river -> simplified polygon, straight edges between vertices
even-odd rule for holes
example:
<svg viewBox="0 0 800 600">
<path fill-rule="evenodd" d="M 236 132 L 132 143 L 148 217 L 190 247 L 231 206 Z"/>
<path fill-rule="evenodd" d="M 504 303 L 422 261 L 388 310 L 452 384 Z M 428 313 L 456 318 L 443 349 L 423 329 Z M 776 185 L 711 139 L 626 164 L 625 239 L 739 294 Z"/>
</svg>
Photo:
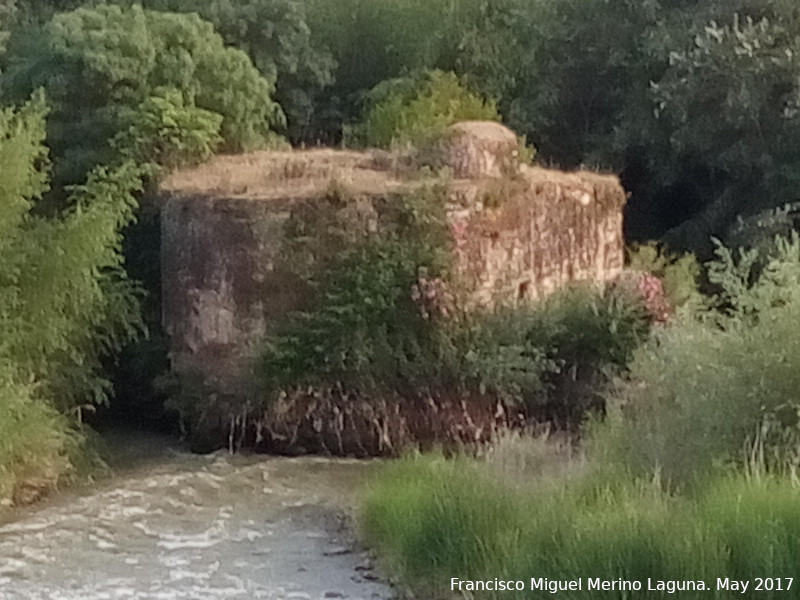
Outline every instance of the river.
<svg viewBox="0 0 800 600">
<path fill-rule="evenodd" d="M 360 489 L 375 462 L 317 458 L 284 458 L 233 456 L 224 453 L 196 456 L 152 436 L 114 438 L 116 475 L 92 487 L 62 493 L 34 507 L 15 512 L 13 520 L 0 526 L 0 600 L 310 600 L 343 598 L 370 600 L 384 600 L 393 596 L 391 588 L 380 579 L 369 556 L 355 545 L 348 523 Z"/>
</svg>

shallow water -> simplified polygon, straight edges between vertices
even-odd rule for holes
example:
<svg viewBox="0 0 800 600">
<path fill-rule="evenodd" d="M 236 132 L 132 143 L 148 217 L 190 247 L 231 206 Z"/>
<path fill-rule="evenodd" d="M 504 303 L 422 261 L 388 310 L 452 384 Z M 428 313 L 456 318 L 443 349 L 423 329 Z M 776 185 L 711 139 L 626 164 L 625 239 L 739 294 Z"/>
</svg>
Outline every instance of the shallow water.
<svg viewBox="0 0 800 600">
<path fill-rule="evenodd" d="M 135 441 L 119 457 L 123 466 L 116 477 L 92 490 L 64 495 L 15 515 L 15 520 L 0 527 L 0 600 L 126 600 L 130 599 L 167 600 L 308 600 L 339 598 L 383 600 L 392 596 L 391 588 L 377 576 L 369 558 L 354 545 L 342 519 L 356 500 L 357 492 L 373 462 L 311 458 L 270 458 L 221 455 L 195 456 L 171 447 L 152 452 Z"/>
</svg>

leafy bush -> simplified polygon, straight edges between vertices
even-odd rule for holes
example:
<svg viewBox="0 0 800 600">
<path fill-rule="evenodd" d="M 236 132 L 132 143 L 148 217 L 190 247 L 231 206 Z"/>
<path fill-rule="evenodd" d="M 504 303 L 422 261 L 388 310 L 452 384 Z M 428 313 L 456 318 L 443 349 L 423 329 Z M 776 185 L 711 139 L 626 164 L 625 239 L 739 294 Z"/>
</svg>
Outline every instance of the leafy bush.
<svg viewBox="0 0 800 600">
<path fill-rule="evenodd" d="M 0 515 L 5 506 L 14 503 L 25 503 L 35 499 L 55 485 L 59 479 L 70 472 L 71 468 L 69 453 L 71 448 L 80 444 L 80 435 L 71 429 L 68 420 L 36 395 L 35 385 L 21 383 L 11 369 L 0 366 L 0 419 Z"/>
<path fill-rule="evenodd" d="M 295 227 L 294 264 L 310 264 L 306 277 L 314 293 L 311 309 L 297 314 L 277 338 L 271 340 L 261 368 L 268 380 L 267 388 L 273 391 L 303 385 L 332 386 L 341 385 L 366 392 L 382 389 L 405 389 L 430 377 L 440 363 L 436 340 L 437 330 L 428 320 L 421 305 L 411 296 L 422 272 L 432 279 L 443 276 L 447 267 L 447 228 L 439 189 L 430 189 L 398 199 L 386 208 L 397 213 L 376 232 L 354 229 L 352 222 L 324 228 L 311 227 L 328 234 L 310 242 L 305 234 L 309 218 L 319 218 L 319 210 L 312 215 L 298 214 L 289 227 Z M 335 206 L 348 200 L 333 189 L 328 199 Z"/>
<path fill-rule="evenodd" d="M 546 363 L 526 341 L 526 326 L 531 318 L 527 311 L 501 311 L 491 314 L 466 314 L 456 284 L 449 277 L 452 244 L 441 191 L 436 185 L 394 198 L 377 207 L 377 216 L 357 216 L 358 198 L 349 198 L 341 189 L 331 189 L 325 206 L 299 207 L 289 222 L 292 268 L 303 274 L 313 294 L 308 308 L 295 314 L 280 332 L 268 340 L 261 371 L 270 397 L 295 388 L 334 389 L 377 396 L 398 394 L 408 398 L 476 392 L 519 404 L 523 396 L 539 390 Z"/>
<path fill-rule="evenodd" d="M 603 411 L 605 402 L 602 393 L 614 376 L 624 371 L 635 350 L 647 337 L 650 327 L 649 315 L 640 300 L 619 289 L 610 289 L 603 293 L 589 286 L 578 285 L 556 293 L 529 310 L 530 314 L 525 332 L 528 355 L 535 354 L 547 361 L 548 369 L 542 375 L 542 391 L 526 395 L 525 401 L 531 415 L 543 420 L 554 421 L 560 426 L 574 427 L 580 425 L 590 411 Z"/>
<path fill-rule="evenodd" d="M 681 306 L 692 300 L 698 300 L 698 288 L 701 269 L 697 260 L 692 254 L 674 255 L 669 253 L 655 243 L 651 242 L 646 244 L 636 244 L 627 249 L 627 262 L 630 269 L 652 274 L 659 278 L 663 284 L 664 291 L 671 305 L 675 307 Z"/>
<path fill-rule="evenodd" d="M 354 128 L 352 141 L 357 141 L 369 146 L 388 147 L 394 144 L 423 145 L 441 136 L 448 126 L 460 121 L 473 120 L 500 120 L 494 102 L 486 101 L 463 86 L 455 74 L 438 71 L 433 71 L 422 75 L 383 82 L 370 92 L 369 106 L 361 123 Z"/>
<path fill-rule="evenodd" d="M 678 484 L 705 474 L 715 465 L 743 461 L 747 450 L 758 438 L 768 446 L 767 455 L 795 450 L 798 427 L 797 393 L 800 368 L 800 336 L 794 326 L 800 316 L 800 243 L 795 239 L 778 243 L 778 249 L 759 276 L 754 276 L 757 252 L 735 252 L 719 247 L 717 260 L 709 266 L 709 279 L 722 290 L 703 312 L 685 311 L 673 326 L 659 330 L 653 341 L 637 352 L 630 366 L 630 383 L 621 385 L 620 398 L 606 427 L 599 427 L 596 436 L 597 451 L 608 453 L 610 461 L 621 461 L 640 471 L 660 470 L 665 479 Z"/>
<path fill-rule="evenodd" d="M 765 261 L 776 249 L 775 240 L 791 236 L 793 231 L 797 230 L 797 213 L 798 205 L 794 203 L 778 208 L 765 210 L 753 215 L 739 216 L 721 239 L 726 247 L 757 251 L 759 255 L 759 264 L 763 265 Z"/>
<path fill-rule="evenodd" d="M 666 591 L 648 590 L 648 582 L 702 580 L 714 591 L 679 591 L 684 598 L 736 598 L 741 591 L 716 589 L 716 577 L 751 581 L 751 591 L 756 577 L 792 577 L 800 544 L 800 491 L 790 477 L 748 478 L 740 475 L 711 480 L 693 499 L 670 496 L 655 482 L 634 480 L 619 474 L 575 474 L 554 480 L 524 480 L 519 472 L 499 474 L 494 463 L 426 457 L 409 459 L 386 466 L 369 493 L 362 517 L 368 538 L 420 595 L 450 588 L 451 577 L 471 581 L 523 580 L 524 592 L 475 591 L 474 598 L 502 598 L 510 593 L 523 598 L 542 598 L 549 590 L 531 590 L 531 578 L 545 577 L 553 581 L 583 579 L 583 589 L 558 591 L 559 597 L 586 598 L 588 579 L 641 581 L 642 591 L 618 589 L 601 593 L 608 598 L 662 598 Z M 759 592 L 766 597 L 800 598 L 800 591 L 783 580 L 783 591 Z"/>
<path fill-rule="evenodd" d="M 121 229 L 131 221 L 135 205 L 133 194 L 141 187 L 141 172 L 127 163 L 114 171 L 97 170 L 84 185 L 72 189 L 72 208 L 58 217 L 46 218 L 31 211 L 48 186 L 47 157 L 44 141 L 46 107 L 40 95 L 21 108 L 0 110 L 0 160 L 5 167 L 0 192 L 0 432 L 4 432 L 0 452 L 0 494 L 15 490 L 24 479 L 42 480 L 47 488 L 70 465 L 66 452 L 69 441 L 81 438 L 68 433 L 68 424 L 86 408 L 106 400 L 110 385 L 103 373 L 102 359 L 141 332 L 137 286 L 126 278 L 121 252 Z"/>
<path fill-rule="evenodd" d="M 606 365 L 625 366 L 648 331 L 647 322 L 635 300 L 618 293 L 603 293 L 586 286 L 578 285 L 555 294 L 544 301 L 542 306 L 533 309 L 535 318 L 529 329 L 528 340 L 531 345 L 542 349 L 545 354 L 558 362 L 561 369 L 576 369 L 584 366 L 596 368 Z"/>
<path fill-rule="evenodd" d="M 220 133 L 225 150 L 243 150 L 262 145 L 272 138 L 271 127 L 282 123 L 282 112 L 272 98 L 273 85 L 261 75 L 244 52 L 226 46 L 211 24 L 194 15 L 153 12 L 137 6 L 125 9 L 118 6 L 101 5 L 58 14 L 38 29 L 20 29 L 10 40 L 2 82 L 6 97 L 12 100 L 25 99 L 35 88 L 44 88 L 52 108 L 48 123 L 48 141 L 56 167 L 56 177 L 59 182 L 78 183 L 94 165 L 111 163 L 116 157 L 109 141 L 133 123 L 147 120 L 147 116 L 135 116 L 137 110 L 154 110 L 152 97 L 158 97 L 164 87 L 182 93 L 184 108 L 198 118 L 198 108 L 221 116 Z"/>
<path fill-rule="evenodd" d="M 459 367 L 463 377 L 483 394 L 489 394 L 502 400 L 508 405 L 523 408 L 533 408 L 534 399 L 547 393 L 546 377 L 559 367 L 546 353 L 546 349 L 534 346 L 530 343 L 529 334 L 532 323 L 537 320 L 538 314 L 528 309 L 502 308 L 466 316 L 456 336 L 456 346 L 461 352 Z"/>
<path fill-rule="evenodd" d="M 222 141 L 219 131 L 223 119 L 221 115 L 186 104 L 183 94 L 175 89 L 158 90 L 156 95 L 150 97 L 134 110 L 128 127 L 116 135 L 112 141 L 112 146 L 118 149 L 122 156 L 139 163 L 152 162 L 167 169 L 201 162 L 209 158 L 215 149 Z"/>
</svg>

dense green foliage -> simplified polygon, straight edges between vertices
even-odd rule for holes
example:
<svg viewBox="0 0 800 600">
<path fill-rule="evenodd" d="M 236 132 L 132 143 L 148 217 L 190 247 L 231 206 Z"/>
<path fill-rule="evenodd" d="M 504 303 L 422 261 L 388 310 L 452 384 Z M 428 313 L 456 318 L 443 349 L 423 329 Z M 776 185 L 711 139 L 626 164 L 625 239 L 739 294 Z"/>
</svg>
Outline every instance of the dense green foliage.
<svg viewBox="0 0 800 600">
<path fill-rule="evenodd" d="M 0 381 L 0 428 L 4 433 L 0 458 L 0 497 L 12 494 L 24 478 L 43 479 L 50 484 L 69 464 L 66 454 L 71 436 L 65 416 L 77 417 L 84 408 L 106 401 L 110 388 L 100 360 L 139 333 L 138 289 L 124 274 L 121 252 L 121 230 L 132 219 L 135 203 L 133 194 L 141 184 L 141 173 L 129 163 L 114 170 L 100 169 L 92 173 L 87 183 L 72 190 L 72 208 L 55 219 L 36 216 L 30 211 L 48 187 L 47 157 L 44 142 L 46 108 L 40 95 L 18 110 L 4 109 L 0 115 L 0 161 L 4 166 L 0 192 Z"/>
<path fill-rule="evenodd" d="M 224 150 L 240 150 L 260 146 L 273 137 L 271 126 L 282 123 L 283 114 L 272 98 L 273 84 L 261 75 L 243 51 L 227 47 L 211 25 L 195 15 L 153 12 L 134 7 L 101 6 L 57 14 L 40 28 L 23 28 L 10 40 L 1 87 L 8 100 L 26 98 L 34 89 L 44 88 L 52 108 L 48 123 L 48 141 L 59 182 L 80 182 L 91 167 L 113 161 L 116 155 L 110 141 L 122 131 L 142 133 L 150 114 L 169 117 L 164 110 L 182 112 L 173 128 L 189 125 L 194 130 L 181 133 L 184 152 L 189 138 L 202 130 L 201 157 L 214 136 L 213 117 L 198 109 L 220 116 L 219 132 Z M 136 154 L 147 141 L 133 140 Z M 176 105 L 168 110 L 165 101 Z"/>
<path fill-rule="evenodd" d="M 197 4 L 188 0 L 148 0 L 143 11 L 122 0 L 117 7 L 78 8 L 82 2 L 46 0 L 9 2 L 0 10 L 0 28 L 13 33 L 5 63 L 7 93 L 17 102 L 27 97 L 35 86 L 46 86 L 54 108 L 50 141 L 59 174 L 59 156 L 70 155 L 64 173 L 78 173 L 107 150 L 106 142 L 128 126 L 119 120 L 167 86 L 182 92 L 186 105 L 222 114 L 224 148 L 248 147 L 282 124 L 274 102 L 278 101 L 287 117 L 289 137 L 296 143 L 339 142 L 350 125 L 375 119 L 374 90 L 392 90 L 394 81 L 428 69 L 453 73 L 472 90 L 494 101 L 503 120 L 538 146 L 543 161 L 569 167 L 585 164 L 618 170 L 632 194 L 626 224 L 630 238 L 644 240 L 664 236 L 673 248 L 695 250 L 708 259 L 711 254 L 710 236 L 725 237 L 739 214 L 754 215 L 795 200 L 799 10 L 790 0 L 646 0 L 531 0 L 398 0 L 390 3 L 371 0 L 214 0 Z M 233 55 L 242 51 L 262 77 L 256 84 L 252 68 Z M 82 139 L 88 149 L 67 147 L 73 139 Z M 408 120 L 412 128 L 428 121 L 416 115 Z M 159 66 L 148 67 L 152 50 Z M 210 88 L 225 88 L 227 99 Z M 82 118 L 77 107 L 89 107 Z"/>
<path fill-rule="evenodd" d="M 665 591 L 648 591 L 648 578 L 655 589 L 659 581 L 704 581 L 711 591 L 677 591 L 682 598 L 736 598 L 742 591 L 717 590 L 717 577 L 751 581 L 748 593 L 769 598 L 799 598 L 795 580 L 787 592 L 787 580 L 781 580 L 783 590 L 753 592 L 756 577 L 794 577 L 800 530 L 800 491 L 791 477 L 762 477 L 731 476 L 713 479 L 691 498 L 669 496 L 655 481 L 633 481 L 624 476 L 575 473 L 552 480 L 531 479 L 518 461 L 512 466 L 498 462 L 446 461 L 440 458 L 416 458 L 389 465 L 368 496 L 363 519 L 368 536 L 386 556 L 389 563 L 412 581 L 421 594 L 450 588 L 451 578 L 476 581 L 524 581 L 524 591 L 474 592 L 474 598 L 499 598 L 511 595 L 522 598 L 543 598 L 551 593 L 547 590 L 530 590 L 531 578 L 545 577 L 551 581 L 583 579 L 581 591 L 558 591 L 559 597 L 582 598 L 595 594 L 610 598 L 664 598 Z M 643 590 L 587 591 L 588 579 L 641 581 Z M 531 457 L 524 458 L 521 465 L 533 469 Z"/>
<path fill-rule="evenodd" d="M 341 385 L 366 392 L 419 387 L 441 367 L 444 338 L 430 320 L 442 314 L 425 314 L 423 306 L 412 298 L 412 287 L 417 284 L 422 273 L 431 280 L 441 281 L 447 270 L 449 240 L 440 188 L 434 187 L 396 199 L 386 207 L 385 226 L 372 233 L 351 216 L 338 223 L 332 217 L 340 203 L 357 202 L 340 189 L 331 190 L 328 197 L 329 207 L 296 214 L 290 224 L 294 264 L 308 264 L 305 275 L 314 297 L 310 308 L 297 314 L 275 338 L 269 341 L 262 368 L 270 395 L 282 389 L 311 385 L 323 387 Z M 326 232 L 320 237 L 307 236 L 308 230 Z"/>
<path fill-rule="evenodd" d="M 338 62 L 326 112 L 347 123 L 358 117 L 352 108 L 368 98 L 367 92 L 378 84 L 424 68 L 451 71 L 496 101 L 504 120 L 537 145 L 544 160 L 569 167 L 587 164 L 618 170 L 632 192 L 627 229 L 636 240 L 657 237 L 681 224 L 667 238 L 674 247 L 710 253 L 709 235 L 723 235 L 739 213 L 753 213 L 794 199 L 797 75 L 797 7 L 787 0 L 742 0 L 728 4 L 710 0 L 653 0 L 645 1 L 568 0 L 523 2 L 512 0 L 472 0 L 465 2 L 407 0 L 389 3 L 354 0 L 335 4 L 306 0 L 312 35 Z M 330 140 L 331 132 L 317 136 Z"/>
<path fill-rule="evenodd" d="M 648 591 L 646 581 L 701 580 L 713 591 L 681 591 L 682 596 L 728 598 L 741 592 L 716 588 L 717 576 L 751 581 L 768 571 L 776 577 L 789 577 L 798 555 L 797 534 L 800 522 L 796 469 L 800 444 L 800 409 L 796 398 L 799 349 L 797 330 L 800 282 L 800 238 L 777 239 L 767 261 L 756 251 L 733 251 L 718 246 L 716 260 L 708 266 L 708 280 L 719 292 L 702 303 L 686 302 L 672 325 L 658 329 L 649 341 L 635 350 L 627 374 L 612 393 L 609 414 L 603 422 L 593 423 L 584 436 L 582 453 L 557 452 L 552 442 L 520 438 L 505 441 L 481 459 L 415 458 L 387 468 L 369 496 L 364 515 L 366 531 L 408 581 L 423 591 L 447 585 L 454 572 L 464 580 L 525 580 L 525 597 L 540 597 L 543 592 L 529 589 L 530 574 L 546 574 L 550 580 L 570 580 L 582 577 L 642 581 L 645 586 L 636 597 L 661 597 L 663 591 Z M 653 248 L 638 253 L 638 260 L 689 274 L 688 264 L 660 258 Z M 767 590 L 765 596 L 800 597 L 784 580 L 783 591 Z M 617 590 L 603 595 L 626 599 L 631 591 Z M 498 594 L 484 591 L 475 597 L 495 598 Z"/>
<path fill-rule="evenodd" d="M 464 0 L 456 3 L 449 0 L 376 2 L 371 0 L 346 0 L 334 4 L 323 0 L 303 0 L 313 38 L 320 46 L 328 49 L 335 60 L 334 81 L 319 107 L 317 140 L 334 141 L 341 135 L 342 125 L 358 119 L 361 105 L 370 90 L 380 83 L 424 69 L 439 69 L 465 77 L 471 85 L 487 96 L 498 98 L 514 82 L 508 66 L 516 63 L 517 40 L 510 34 L 512 24 L 521 15 L 516 7 L 526 5 L 519 0 Z"/>
<path fill-rule="evenodd" d="M 220 128 L 223 121 L 222 115 L 186 104 L 183 94 L 175 89 L 166 89 L 144 101 L 133 114 L 127 129 L 122 130 L 112 139 L 111 144 L 125 158 L 141 164 L 152 163 L 168 169 L 203 161 L 209 158 L 221 143 Z"/>
<path fill-rule="evenodd" d="M 627 249 L 627 265 L 629 269 L 653 274 L 662 281 L 665 294 L 671 305 L 675 307 L 682 306 L 693 301 L 699 301 L 698 286 L 701 273 L 701 266 L 693 254 L 674 255 L 667 252 L 661 247 L 654 243 L 636 244 Z"/>
<path fill-rule="evenodd" d="M 333 82 L 333 71 L 335 64 L 328 51 L 314 42 L 307 21 L 307 9 L 305 3 L 294 0 L 207 0 L 199 3 L 193 0 L 146 0 L 142 5 L 153 10 L 187 13 L 196 12 L 201 18 L 210 22 L 227 44 L 245 51 L 266 80 L 276 87 L 274 96 L 287 116 L 289 137 L 295 141 L 304 141 L 314 137 L 313 127 L 322 89 Z"/>
<path fill-rule="evenodd" d="M 753 213 L 794 200 L 796 110 L 798 17 L 796 4 L 780 0 L 721 3 L 712 0 L 635 2 L 563 1 L 532 4 L 532 14 L 520 23 L 529 23 L 528 44 L 522 57 L 527 75 L 501 104 L 510 123 L 536 141 L 543 155 L 564 165 L 593 164 L 618 169 L 633 196 L 629 208 L 628 231 L 637 238 L 653 238 L 675 227 L 666 238 L 673 247 L 694 249 L 710 256 L 709 235 L 723 235 L 738 213 Z M 581 53 L 570 51 L 576 39 L 581 39 Z"/>
<path fill-rule="evenodd" d="M 372 147 L 390 147 L 394 145 L 403 145 L 423 146 L 442 136 L 448 126 L 461 121 L 482 120 L 499 120 L 499 115 L 493 103 L 484 100 L 464 87 L 453 73 L 434 71 L 416 76 L 383 82 L 370 92 L 365 117 L 353 128 L 351 143 L 359 143 Z"/>
<path fill-rule="evenodd" d="M 40 249 L 42 262 L 54 251 L 81 260 L 82 252 L 94 249 L 80 245 L 55 247 L 57 228 L 71 228 L 101 245 L 112 230 L 94 230 L 78 215 L 106 204 L 111 211 L 128 195 L 123 186 L 140 178 L 126 163 L 145 165 L 146 180 L 155 180 L 169 169 L 206 160 L 216 151 L 247 150 L 278 141 L 273 129 L 283 127 L 283 114 L 275 99 L 275 72 L 261 74 L 245 51 L 228 46 L 212 24 L 195 15 L 146 10 L 136 6 L 86 4 L 81 7 L 63 4 L 38 13 L 20 5 L 10 20 L 12 33 L 3 60 L 1 85 L 4 104 L 20 102 L 42 87 L 51 110 L 47 118 L 47 146 L 53 167 L 52 188 L 36 207 L 37 214 L 64 215 L 63 221 L 46 224 L 52 230 L 26 234 L 32 247 Z M 107 361 L 101 371 L 94 357 L 120 347 L 99 347 L 83 361 L 64 351 L 65 358 L 51 356 L 35 347 L 14 349 L 21 361 L 25 351 L 45 365 L 75 359 L 72 369 L 53 369 L 46 379 L 60 408 L 71 410 L 75 402 L 87 403 L 109 392 L 108 378 L 114 378 L 123 401 L 120 408 L 135 407 L 147 415 L 126 415 L 134 421 L 164 417 L 157 407 L 162 400 L 151 383 L 167 367 L 165 341 L 160 325 L 158 226 L 152 210 L 134 221 L 131 211 L 114 223 L 114 235 L 125 232 L 124 258 L 117 256 L 118 264 L 97 265 L 105 280 L 128 281 L 117 274 L 124 262 L 149 290 L 143 315 L 152 336 L 124 349 L 120 365 Z M 79 283 L 70 278 L 85 277 L 85 271 L 54 261 L 31 278 L 42 279 L 41 288 L 52 284 L 55 298 L 71 299 L 69 288 Z M 106 316 L 138 314 L 138 307 L 113 304 L 103 311 L 82 305 L 83 316 L 64 315 L 63 328 L 83 319 L 87 345 L 105 339 L 92 337 L 96 327 L 114 328 L 99 322 Z M 120 302 L 131 295 L 113 287 L 95 292 L 110 302 Z M 56 319 L 55 308 L 44 303 L 38 309 L 43 322 Z M 66 378 L 95 380 L 90 390 Z M 15 310 L 24 315 L 33 310 L 21 305 Z M 70 193 L 68 186 L 85 183 L 89 177 L 88 183 Z M 227 14 L 220 2 L 210 8 Z M 101 164 L 109 170 L 91 173 Z M 97 228 L 112 223 L 96 220 Z M 105 195 L 116 198 L 111 205 Z M 287 52 L 281 60 L 290 60 Z"/>
<path fill-rule="evenodd" d="M 51 486 L 71 469 L 69 451 L 80 443 L 80 437 L 70 430 L 69 420 L 39 398 L 33 385 L 21 381 L 12 364 L 0 363 L 0 510 L 18 497 L 20 488 L 27 484 L 42 488 Z"/>
<path fill-rule="evenodd" d="M 785 0 L 743 0 L 728 4 L 709 0 L 654 0 L 644 1 L 568 0 L 523 2 L 511 0 L 369 2 L 356 0 L 338 4 L 308 0 L 311 33 L 338 61 L 327 113 L 347 122 L 357 118 L 351 107 L 368 99 L 368 92 L 376 85 L 421 69 L 436 68 L 453 72 L 476 89 L 496 100 L 504 120 L 535 143 L 543 160 L 569 167 L 587 164 L 617 170 L 632 193 L 626 228 L 633 239 L 650 239 L 665 234 L 672 247 L 695 250 L 710 258 L 710 235 L 724 236 L 739 213 L 754 214 L 794 200 L 797 111 L 797 6 Z"/>
<path fill-rule="evenodd" d="M 762 267 L 755 252 L 738 254 L 719 248 L 719 259 L 710 266 L 709 278 L 720 290 L 709 309 L 687 311 L 674 325 L 659 332 L 655 340 L 638 352 L 630 367 L 632 382 L 619 388 L 620 404 L 607 426 L 598 430 L 598 452 L 608 452 L 611 460 L 623 462 L 638 470 L 659 469 L 665 479 L 679 483 L 707 473 L 715 464 L 742 461 L 757 440 L 767 452 L 770 461 L 795 451 L 798 440 L 797 372 L 800 353 L 794 328 L 800 308 L 800 242 L 796 240 L 778 242 L 774 256 Z"/>
</svg>

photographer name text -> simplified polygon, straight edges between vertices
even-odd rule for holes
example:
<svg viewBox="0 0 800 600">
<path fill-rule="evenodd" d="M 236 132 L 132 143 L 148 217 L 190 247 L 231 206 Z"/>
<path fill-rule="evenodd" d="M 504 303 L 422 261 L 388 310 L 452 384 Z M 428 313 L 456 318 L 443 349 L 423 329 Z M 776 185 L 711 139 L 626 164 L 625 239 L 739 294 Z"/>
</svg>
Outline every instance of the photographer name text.
<svg viewBox="0 0 800 600">
<path fill-rule="evenodd" d="M 792 589 L 793 577 L 767 577 L 748 580 L 739 580 L 727 578 L 717 578 L 713 584 L 702 580 L 659 580 L 655 579 L 639 580 L 626 580 L 622 579 L 608 580 L 600 578 L 581 578 L 570 580 L 553 580 L 545 578 L 532 578 L 528 581 L 495 579 L 485 580 L 464 580 L 452 578 L 450 584 L 451 591 L 532 591 L 537 590 L 556 594 L 563 591 L 658 591 L 666 593 L 677 593 L 687 591 L 702 591 L 723 590 L 743 593 L 765 591 L 763 592 L 786 591 Z"/>
</svg>

